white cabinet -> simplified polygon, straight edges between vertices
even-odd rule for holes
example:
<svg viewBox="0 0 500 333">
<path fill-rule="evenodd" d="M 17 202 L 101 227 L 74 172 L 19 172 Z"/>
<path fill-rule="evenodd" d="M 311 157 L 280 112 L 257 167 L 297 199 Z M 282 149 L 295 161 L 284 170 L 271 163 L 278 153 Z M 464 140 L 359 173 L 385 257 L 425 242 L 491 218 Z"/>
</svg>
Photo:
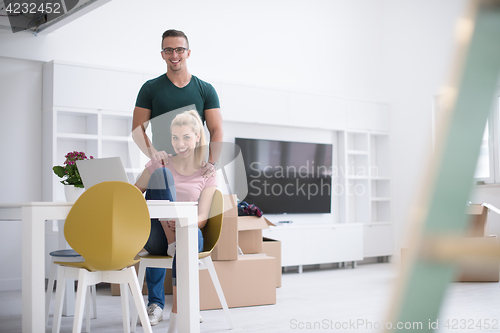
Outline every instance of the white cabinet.
<svg viewBox="0 0 500 333">
<path fill-rule="evenodd" d="M 289 94 L 288 109 L 291 125 L 306 127 L 328 129 L 342 129 L 346 128 L 346 100 L 329 96 L 296 93 L 290 92 Z"/>
<path fill-rule="evenodd" d="M 390 131 L 390 111 L 387 104 L 352 100 L 348 100 L 346 108 L 347 110 L 347 128 L 352 129 L 357 129 L 375 131 Z"/>
<path fill-rule="evenodd" d="M 364 247 L 363 253 L 364 257 L 385 256 L 393 254 L 392 228 L 392 224 L 368 224 L 370 225 L 365 225 L 363 229 Z"/>
<path fill-rule="evenodd" d="M 281 227 L 272 227 L 269 229 L 263 229 L 263 236 L 281 241 L 281 262 L 283 267 L 289 266 L 304 265 L 305 263 L 305 249 L 306 247 L 303 229 L 291 228 L 285 226 Z"/>
<path fill-rule="evenodd" d="M 363 259 L 363 226 L 360 224 L 328 224 L 324 225 L 280 226 L 263 230 L 263 236 L 281 241 L 282 257 L 282 267 L 314 264 L 344 262 L 349 261 L 359 261 Z"/>
<path fill-rule="evenodd" d="M 288 93 L 284 91 L 261 88 L 227 84 L 221 84 L 219 94 L 223 119 L 227 121 L 245 122 L 266 124 L 289 125 L 290 121 L 288 113 Z"/>
<path fill-rule="evenodd" d="M 70 107 L 86 109 L 97 109 L 117 111 L 133 110 L 137 94 L 144 81 L 144 77 L 142 73 L 129 72 L 107 69 L 94 68 L 55 62 L 49 62 L 44 66 L 44 109 L 53 106 Z M 51 87 L 50 91 L 45 91 L 45 87 Z"/>
<path fill-rule="evenodd" d="M 306 93 L 222 83 L 212 83 L 217 90 L 220 98 L 223 118 L 225 121 L 245 123 L 270 124 L 285 126 L 305 128 L 339 130 L 355 130 L 388 132 L 390 127 L 390 113 L 389 106 L 384 103 L 361 101 L 332 96 Z"/>
</svg>

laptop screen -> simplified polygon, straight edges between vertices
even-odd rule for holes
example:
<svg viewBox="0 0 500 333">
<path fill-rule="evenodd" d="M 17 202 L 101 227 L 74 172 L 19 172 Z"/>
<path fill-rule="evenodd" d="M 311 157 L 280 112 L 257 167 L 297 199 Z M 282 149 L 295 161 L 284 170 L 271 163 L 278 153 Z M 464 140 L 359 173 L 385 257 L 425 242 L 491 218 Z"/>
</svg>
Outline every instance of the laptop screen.
<svg viewBox="0 0 500 333">
<path fill-rule="evenodd" d="M 108 158 L 100 158 L 85 160 L 80 160 L 76 161 L 77 166 L 84 186 L 87 189 L 99 183 L 106 181 L 118 181 L 129 182 L 126 172 L 120 157 L 112 157 Z"/>
</svg>

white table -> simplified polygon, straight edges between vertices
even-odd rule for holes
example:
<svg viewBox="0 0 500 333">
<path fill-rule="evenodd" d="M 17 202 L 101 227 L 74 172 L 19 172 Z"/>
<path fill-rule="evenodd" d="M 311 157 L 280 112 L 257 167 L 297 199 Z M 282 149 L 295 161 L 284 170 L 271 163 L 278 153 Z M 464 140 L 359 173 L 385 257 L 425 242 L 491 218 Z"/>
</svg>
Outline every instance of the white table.
<svg viewBox="0 0 500 333">
<path fill-rule="evenodd" d="M 46 220 L 65 220 L 73 204 L 65 202 L 31 202 L 15 204 L 0 204 L 0 220 L 15 221 L 22 221 L 22 333 L 34 332 L 45 332 L 45 224 Z M 183 202 L 149 201 L 148 206 L 151 218 L 177 218 L 176 232 L 177 262 L 178 318 L 178 332 L 189 332 L 196 333 L 200 332 L 199 317 L 199 288 L 197 206 L 197 202 Z"/>
</svg>

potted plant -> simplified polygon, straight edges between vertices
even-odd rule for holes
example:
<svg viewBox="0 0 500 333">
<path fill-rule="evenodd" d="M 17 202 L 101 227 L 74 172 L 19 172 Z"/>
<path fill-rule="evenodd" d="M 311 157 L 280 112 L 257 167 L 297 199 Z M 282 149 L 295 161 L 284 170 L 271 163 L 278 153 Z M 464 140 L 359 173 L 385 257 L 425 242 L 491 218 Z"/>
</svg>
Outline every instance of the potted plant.
<svg viewBox="0 0 500 333">
<path fill-rule="evenodd" d="M 84 186 L 77 168 L 76 163 L 77 160 L 84 160 L 89 159 L 84 152 L 73 151 L 66 154 L 65 157 L 66 159 L 63 166 L 54 166 L 53 169 L 54 172 L 58 177 L 64 179 L 60 182 L 65 185 L 65 194 L 67 202 L 72 202 L 77 200 L 84 190 Z M 90 156 L 90 160 L 94 158 L 93 156 Z"/>
</svg>

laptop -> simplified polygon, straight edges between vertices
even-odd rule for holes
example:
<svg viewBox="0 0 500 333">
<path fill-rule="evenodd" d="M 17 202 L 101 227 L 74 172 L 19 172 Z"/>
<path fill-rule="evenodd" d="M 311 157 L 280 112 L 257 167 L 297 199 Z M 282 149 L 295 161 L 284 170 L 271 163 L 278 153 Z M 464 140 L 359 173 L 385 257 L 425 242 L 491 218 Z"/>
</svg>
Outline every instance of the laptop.
<svg viewBox="0 0 500 333">
<path fill-rule="evenodd" d="M 120 157 L 111 157 L 109 158 L 99 158 L 84 160 L 77 160 L 76 164 L 84 186 L 87 189 L 99 183 L 107 181 L 116 181 L 129 182 L 124 166 Z"/>
</svg>

